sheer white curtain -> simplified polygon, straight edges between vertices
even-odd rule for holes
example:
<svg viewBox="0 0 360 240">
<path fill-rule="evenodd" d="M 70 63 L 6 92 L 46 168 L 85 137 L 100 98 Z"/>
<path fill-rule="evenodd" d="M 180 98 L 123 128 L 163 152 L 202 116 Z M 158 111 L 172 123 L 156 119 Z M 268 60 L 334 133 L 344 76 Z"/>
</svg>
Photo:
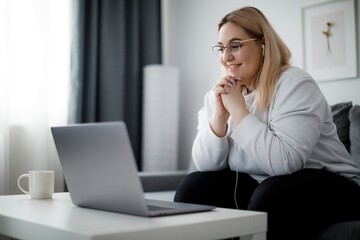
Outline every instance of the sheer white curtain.
<svg viewBox="0 0 360 240">
<path fill-rule="evenodd" d="M 62 171 L 60 167 L 50 131 L 51 125 L 67 124 L 69 70 L 70 60 L 70 0 L 0 0 L 0 194 L 14 194 L 19 193 L 16 182 L 19 175 L 30 170 L 55 170 L 56 180 L 55 191 L 61 191 L 63 187 Z"/>
</svg>

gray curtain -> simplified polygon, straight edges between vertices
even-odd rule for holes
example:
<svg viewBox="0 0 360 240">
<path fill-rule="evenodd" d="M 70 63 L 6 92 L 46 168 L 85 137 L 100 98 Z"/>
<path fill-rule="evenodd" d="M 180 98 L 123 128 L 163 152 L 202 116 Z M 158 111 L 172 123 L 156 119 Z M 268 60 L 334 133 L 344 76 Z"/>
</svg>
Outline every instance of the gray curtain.
<svg viewBox="0 0 360 240">
<path fill-rule="evenodd" d="M 99 122 L 123 120 L 127 125 L 135 156 L 138 162 L 139 169 L 141 169 L 141 146 L 143 67 L 149 64 L 161 63 L 161 35 L 160 0 L 73 0 L 73 20 L 71 68 L 71 85 L 69 123 Z"/>
</svg>

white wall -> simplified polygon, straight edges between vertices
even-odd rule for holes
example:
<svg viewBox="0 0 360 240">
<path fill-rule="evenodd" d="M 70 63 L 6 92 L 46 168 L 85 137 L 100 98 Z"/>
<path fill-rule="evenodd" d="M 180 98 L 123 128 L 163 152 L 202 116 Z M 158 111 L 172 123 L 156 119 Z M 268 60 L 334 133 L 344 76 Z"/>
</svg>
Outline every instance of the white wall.
<svg viewBox="0 0 360 240">
<path fill-rule="evenodd" d="M 197 119 L 197 112 L 202 107 L 204 94 L 208 91 L 220 76 L 219 66 L 216 58 L 210 49 L 217 40 L 217 23 L 224 15 L 233 10 L 249 5 L 259 8 L 267 17 L 275 29 L 292 51 L 292 64 L 303 68 L 303 54 L 301 8 L 307 6 L 328 1 L 326 0 L 241 0 L 169 0 L 163 0 L 163 56 L 164 64 L 177 66 L 180 70 L 180 110 L 179 169 L 186 169 L 191 156 L 191 146 L 196 133 Z M 344 100 L 360 104 L 360 78 L 318 83 L 330 105 Z M 357 15 L 359 15 L 360 6 L 357 6 Z M 358 40 L 358 48 L 360 48 L 359 39 L 359 35 Z"/>
</svg>

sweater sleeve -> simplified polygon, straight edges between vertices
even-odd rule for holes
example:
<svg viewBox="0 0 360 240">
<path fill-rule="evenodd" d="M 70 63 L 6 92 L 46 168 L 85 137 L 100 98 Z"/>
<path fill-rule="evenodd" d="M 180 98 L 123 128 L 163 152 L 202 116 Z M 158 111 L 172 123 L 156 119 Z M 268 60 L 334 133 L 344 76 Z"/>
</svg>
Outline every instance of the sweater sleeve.
<svg viewBox="0 0 360 240">
<path fill-rule="evenodd" d="M 286 72 L 279 80 L 275 94 L 269 107 L 267 122 L 261 122 L 254 114 L 249 114 L 232 133 L 231 137 L 255 163 L 259 169 L 269 175 L 279 175 L 292 173 L 304 167 L 307 160 L 311 154 L 319 138 L 328 107 L 324 97 L 315 82 L 309 75 L 305 74 L 298 76 Z"/>
<path fill-rule="evenodd" d="M 228 136 L 225 136 L 222 138 L 217 137 L 213 132 L 210 126 L 209 122 L 210 116 L 212 112 L 213 106 L 213 92 L 208 92 L 205 97 L 204 103 L 204 107 L 198 112 L 198 117 L 199 121 L 198 126 L 198 132 L 193 144 L 192 151 L 192 155 L 193 161 L 198 170 L 203 171 L 213 171 L 223 169 L 228 166 L 227 160 L 227 156 L 229 151 L 229 147 Z"/>
</svg>

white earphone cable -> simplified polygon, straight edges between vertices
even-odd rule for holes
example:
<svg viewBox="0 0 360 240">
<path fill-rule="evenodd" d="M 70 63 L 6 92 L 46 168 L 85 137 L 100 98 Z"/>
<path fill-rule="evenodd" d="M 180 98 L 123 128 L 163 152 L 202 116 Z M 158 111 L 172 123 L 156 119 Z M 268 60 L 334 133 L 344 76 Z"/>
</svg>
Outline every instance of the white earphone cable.
<svg viewBox="0 0 360 240">
<path fill-rule="evenodd" d="M 237 209 L 239 209 L 237 202 L 237 194 L 238 178 L 238 172 L 237 163 L 235 160 L 236 175 L 236 179 L 234 191 L 234 200 L 236 208 Z"/>
<path fill-rule="evenodd" d="M 237 202 L 237 192 L 238 178 L 238 173 L 236 170 L 236 179 L 234 193 L 234 198 L 236 209 L 239 209 Z"/>
</svg>

